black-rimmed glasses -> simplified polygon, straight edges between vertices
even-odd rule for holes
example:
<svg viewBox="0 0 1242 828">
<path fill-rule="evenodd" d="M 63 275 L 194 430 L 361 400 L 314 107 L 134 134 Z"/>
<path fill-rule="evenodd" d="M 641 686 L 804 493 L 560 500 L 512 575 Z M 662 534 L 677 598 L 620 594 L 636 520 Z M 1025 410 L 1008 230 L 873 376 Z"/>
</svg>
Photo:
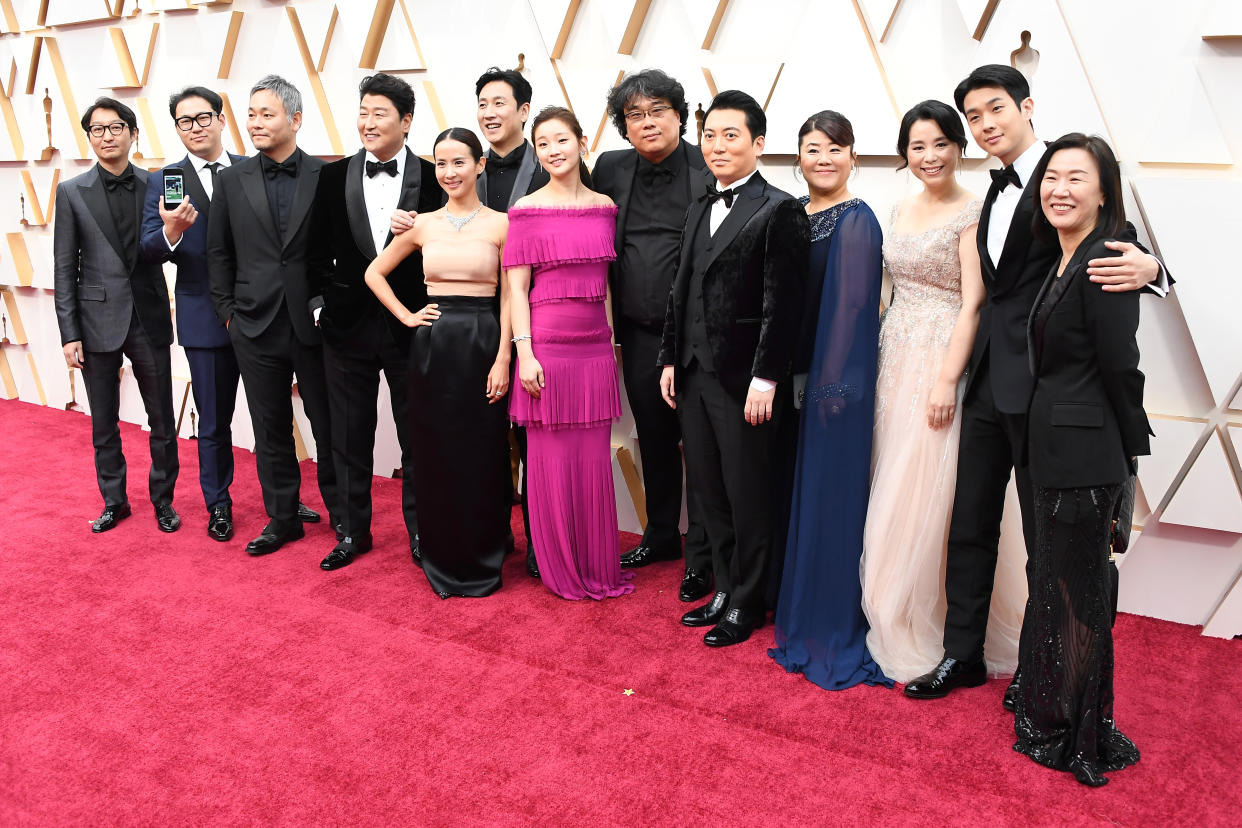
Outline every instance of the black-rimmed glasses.
<svg viewBox="0 0 1242 828">
<path fill-rule="evenodd" d="M 120 136 L 128 127 L 127 123 L 118 121 L 107 124 L 95 124 L 90 126 L 88 131 L 91 136 L 98 138 L 103 136 L 106 131 L 114 136 Z"/>
<path fill-rule="evenodd" d="M 203 128 L 210 126 L 214 117 L 216 117 L 215 113 L 209 111 L 198 113 L 192 116 L 183 116 L 175 119 L 175 123 L 179 131 L 188 132 L 194 129 L 195 125 Z"/>
</svg>

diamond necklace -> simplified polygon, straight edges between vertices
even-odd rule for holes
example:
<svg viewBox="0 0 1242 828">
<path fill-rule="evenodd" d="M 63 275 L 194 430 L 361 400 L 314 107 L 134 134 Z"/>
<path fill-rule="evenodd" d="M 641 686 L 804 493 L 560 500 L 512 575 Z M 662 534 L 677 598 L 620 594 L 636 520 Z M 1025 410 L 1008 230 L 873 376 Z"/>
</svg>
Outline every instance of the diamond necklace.
<svg viewBox="0 0 1242 828">
<path fill-rule="evenodd" d="M 480 203 L 471 213 L 463 217 L 456 217 L 449 213 L 446 206 L 444 212 L 445 216 L 450 223 L 458 232 L 478 214 L 481 210 L 483 205 Z"/>
</svg>

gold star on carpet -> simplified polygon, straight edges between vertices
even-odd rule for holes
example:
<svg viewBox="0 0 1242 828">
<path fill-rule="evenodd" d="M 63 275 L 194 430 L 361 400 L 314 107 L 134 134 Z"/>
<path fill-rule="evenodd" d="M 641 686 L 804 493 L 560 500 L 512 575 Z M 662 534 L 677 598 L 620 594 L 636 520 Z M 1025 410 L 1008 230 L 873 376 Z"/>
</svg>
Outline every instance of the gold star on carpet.
<svg viewBox="0 0 1242 828">
<path fill-rule="evenodd" d="M 632 689 L 626 688 L 628 689 L 623 690 L 623 695 L 627 696 L 633 696 L 635 692 L 633 689 Z"/>
</svg>

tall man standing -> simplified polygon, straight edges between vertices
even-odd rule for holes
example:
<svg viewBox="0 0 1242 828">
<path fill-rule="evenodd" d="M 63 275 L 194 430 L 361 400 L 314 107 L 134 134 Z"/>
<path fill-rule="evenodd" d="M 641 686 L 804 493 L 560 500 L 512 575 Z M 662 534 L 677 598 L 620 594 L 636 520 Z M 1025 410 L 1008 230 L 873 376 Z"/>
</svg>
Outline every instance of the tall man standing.
<svg viewBox="0 0 1242 828">
<path fill-rule="evenodd" d="M 239 369 L 227 331 L 215 314 L 210 297 L 207 267 L 207 213 L 219 172 L 244 158 L 224 152 L 222 136 L 225 123 L 222 98 L 205 87 L 189 87 L 171 96 L 168 107 L 188 156 L 151 176 L 142 218 L 141 257 L 146 264 L 175 263 L 177 270 L 175 288 L 177 333 L 189 366 L 195 407 L 199 415 L 197 444 L 200 468 L 199 481 L 208 513 L 207 535 L 223 543 L 234 535 L 230 489 L 234 468 L 231 424 L 236 403 Z M 185 197 L 179 206 L 168 208 L 163 199 L 165 170 L 181 170 L 185 183 Z"/>
<path fill-rule="evenodd" d="M 743 642 L 765 622 L 764 576 L 772 542 L 774 486 L 773 454 L 778 421 L 792 404 L 789 380 L 806 280 L 810 242 L 809 222 L 798 200 L 768 184 L 756 168 L 764 145 L 767 118 L 758 103 L 744 92 L 731 90 L 718 93 L 706 112 L 702 152 L 719 188 L 698 198 L 688 212 L 678 268 L 669 301 L 658 360 L 663 367 L 660 384 L 666 404 L 681 411 L 688 481 L 697 496 L 711 550 L 716 592 L 708 603 L 683 615 L 683 625 L 714 627 L 703 637 L 707 646 L 721 647 Z"/>
<path fill-rule="evenodd" d="M 57 187 L 57 216 L 54 227 L 54 282 L 57 319 L 67 364 L 82 370 L 90 406 L 97 482 L 104 501 L 103 513 L 92 524 L 92 532 L 106 532 L 132 513 L 126 490 L 126 466 L 119 429 L 120 370 L 124 356 L 130 360 L 151 428 L 149 491 L 159 529 L 168 533 L 178 530 L 181 520 L 171 505 L 179 467 L 171 372 L 172 331 L 166 282 L 158 264 L 144 263 L 139 255 L 139 230 L 149 173 L 130 164 L 129 155 L 138 131 L 134 111 L 115 99 L 100 96 L 80 120 L 98 160 L 96 166 Z"/>
<path fill-rule="evenodd" d="M 660 70 L 651 69 L 626 76 L 609 94 L 609 113 L 617 129 L 633 148 L 604 153 L 598 158 L 593 174 L 596 190 L 612 198 L 619 207 L 616 238 L 617 258 L 611 269 L 614 331 L 621 350 L 625 388 L 637 430 L 645 490 L 647 523 L 639 546 L 621 555 L 622 567 L 638 568 L 656 561 L 681 559 L 680 521 L 682 498 L 681 430 L 676 413 L 661 400 L 659 380 L 663 368 L 657 362 L 669 293 L 676 273 L 687 210 L 694 199 L 715 184 L 698 148 L 683 140 L 689 113 L 682 85 Z M 686 603 L 705 597 L 711 587 L 711 553 L 693 496 L 688 502 L 690 521 L 685 547 L 685 569 L 679 596 Z"/>
<path fill-rule="evenodd" d="M 315 199 L 309 270 L 313 293 L 322 293 L 324 304 L 319 322 L 323 337 L 328 399 L 331 411 L 333 456 L 340 493 L 343 537 L 319 565 L 325 570 L 339 569 L 371 548 L 373 457 L 380 371 L 387 380 L 395 426 L 402 454 L 402 508 L 414 560 L 419 561 L 417 517 L 414 498 L 412 459 L 408 443 L 407 367 L 410 331 L 381 305 L 364 282 L 365 269 L 391 239 L 390 226 L 394 209 L 418 212 L 437 210 L 442 200 L 433 164 L 414 155 L 405 145 L 415 105 L 414 91 L 406 81 L 380 72 L 361 81 L 357 127 L 363 148 L 350 157 L 326 165 L 321 172 Z M 393 290 L 408 308 L 422 308 L 427 301 L 420 251 L 407 257 L 389 277 Z"/>
<path fill-rule="evenodd" d="M 218 318 L 226 325 L 238 359 L 255 434 L 258 473 L 269 523 L 246 548 L 250 555 L 265 555 L 304 535 L 298 505 L 300 475 L 292 432 L 293 410 L 289 391 L 294 374 L 319 454 L 317 466 L 319 488 L 334 528 L 340 533 L 338 500 L 325 386 L 322 344 L 311 310 L 312 295 L 307 274 L 306 253 L 310 243 L 310 211 L 323 162 L 301 151 L 295 141 L 302 119 L 300 92 L 284 78 L 269 74 L 252 88 L 246 126 L 258 154 L 234 165 L 220 174 L 212 200 L 208 236 L 208 262 L 211 294 Z"/>
</svg>

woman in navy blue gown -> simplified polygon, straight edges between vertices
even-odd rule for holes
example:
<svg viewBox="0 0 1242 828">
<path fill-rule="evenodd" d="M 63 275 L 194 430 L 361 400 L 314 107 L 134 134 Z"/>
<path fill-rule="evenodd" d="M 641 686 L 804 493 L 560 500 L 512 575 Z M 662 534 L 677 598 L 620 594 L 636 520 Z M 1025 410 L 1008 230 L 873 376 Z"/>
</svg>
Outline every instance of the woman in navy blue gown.
<svg viewBox="0 0 1242 828">
<path fill-rule="evenodd" d="M 856 162 L 852 125 L 838 113 L 825 111 L 812 116 L 800 129 L 798 162 L 811 194 L 802 199 L 812 226 L 811 281 L 807 295 L 808 314 L 795 367 L 795 392 L 801 400 L 796 466 L 780 593 L 775 618 L 776 647 L 768 653 L 789 672 L 799 672 L 824 689 L 840 690 L 862 683 L 892 686 L 866 649 L 867 624 L 861 608 L 860 560 L 869 486 L 878 344 L 882 232 L 871 208 L 848 192 L 849 176 Z"/>
</svg>

